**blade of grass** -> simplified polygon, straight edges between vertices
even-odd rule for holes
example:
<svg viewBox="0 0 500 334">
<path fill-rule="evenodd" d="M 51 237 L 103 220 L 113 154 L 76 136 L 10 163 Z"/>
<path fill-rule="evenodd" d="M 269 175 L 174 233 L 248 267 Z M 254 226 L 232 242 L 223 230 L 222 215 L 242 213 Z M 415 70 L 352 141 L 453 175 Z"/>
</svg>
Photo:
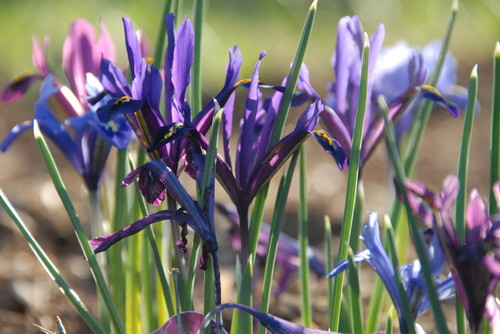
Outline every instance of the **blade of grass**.
<svg viewBox="0 0 500 334">
<path fill-rule="evenodd" d="M 490 159 L 490 173 L 489 196 L 489 213 L 492 215 L 498 212 L 498 206 L 500 203 L 497 203 L 492 189 L 495 182 L 500 181 L 500 131 L 497 129 L 500 129 L 500 42 L 497 41 L 494 54 L 494 67 L 493 90 L 493 94 L 492 111 L 490 149 L 491 154 Z"/>
<path fill-rule="evenodd" d="M 384 333 L 387 334 L 392 334 L 393 332 L 393 324 L 392 326 L 395 316 L 395 310 L 393 306 L 392 305 L 388 313 L 386 322 L 385 331 Z"/>
<path fill-rule="evenodd" d="M 127 159 L 128 154 L 127 150 L 119 150 L 117 154 L 115 174 L 115 185 L 113 215 L 111 223 L 111 231 L 117 231 L 124 227 L 125 227 L 128 211 L 127 205 L 128 201 L 126 189 L 120 187 L 121 181 L 126 177 Z M 108 264 L 109 272 L 109 279 L 111 283 L 110 288 L 113 299 L 116 304 L 118 313 L 121 319 L 125 319 L 125 288 L 123 260 L 122 257 L 123 244 L 120 243 L 108 251 L 109 255 L 109 260 Z"/>
<path fill-rule="evenodd" d="M 308 216 L 307 197 L 306 193 L 307 189 L 306 164 L 305 157 L 305 149 L 303 144 L 300 149 L 299 186 L 299 232 L 298 236 L 300 264 L 299 269 L 301 301 L 302 325 L 309 329 L 312 325 L 312 316 L 311 301 L 309 285 L 309 271 L 310 273 L 308 254 Z"/>
<path fill-rule="evenodd" d="M 35 140 L 41 152 L 54 185 L 70 218 L 71 222 L 80 245 L 88 262 L 99 292 L 103 298 L 106 307 L 110 315 L 114 326 L 118 333 L 123 334 L 124 330 L 105 280 L 89 241 L 70 198 L 56 165 L 36 120 L 33 123 L 34 134 Z"/>
<path fill-rule="evenodd" d="M 165 22 L 165 18 L 168 13 L 171 12 L 172 6 L 172 0 L 166 0 L 165 3 L 162 14 L 161 19 L 159 26 L 159 30 L 158 35 L 155 46 L 154 56 L 153 63 L 156 68 L 161 68 L 162 64 L 164 49 L 166 33 Z"/>
<path fill-rule="evenodd" d="M 200 112 L 202 104 L 201 99 L 202 95 L 201 84 L 201 48 L 202 36 L 203 24 L 204 0 L 195 0 L 194 3 L 194 55 L 192 69 L 191 96 L 191 101 L 192 117 L 196 116 L 196 114 Z"/>
<path fill-rule="evenodd" d="M 349 243 L 354 216 L 355 206 L 355 199 L 357 195 L 358 187 L 358 180 L 360 164 L 360 156 L 367 102 L 368 72 L 369 54 L 370 48 L 368 36 L 365 33 L 364 47 L 363 47 L 361 71 L 359 92 L 353 139 L 349 164 L 349 171 L 343 220 L 337 262 L 338 263 L 346 259 L 347 253 L 346 242 Z M 334 302 L 334 307 L 330 325 L 331 331 L 338 331 L 339 324 L 342 293 L 342 289 L 344 280 L 344 273 L 342 272 L 335 277 L 333 302 Z"/>
<path fill-rule="evenodd" d="M 277 194 L 273 216 L 271 224 L 269 240 L 263 281 L 262 286 L 262 297 L 260 310 L 264 313 L 268 313 L 272 288 L 272 279 L 274 272 L 280 232 L 284 214 L 289 191 L 294 172 L 299 155 L 297 150 L 292 157 L 287 172 L 282 176 Z M 265 334 L 266 330 L 263 326 L 259 326 L 259 333 Z"/>
<path fill-rule="evenodd" d="M 475 112 L 478 87 L 477 65 L 475 65 L 471 73 L 469 84 L 468 99 L 462 135 L 462 140 L 461 144 L 458 169 L 457 174 L 459 182 L 459 191 L 456 199 L 455 224 L 457 235 L 461 243 L 465 243 L 466 229 L 465 217 L 466 209 L 467 177 L 472 133 L 472 129 L 474 121 L 474 112 Z M 457 333 L 460 334 L 465 334 L 467 325 L 464 307 L 459 298 L 456 298 L 456 311 Z"/>
<path fill-rule="evenodd" d="M 388 243 L 389 253 L 395 275 L 396 284 L 397 286 L 399 295 L 402 303 L 403 315 L 405 319 L 408 326 L 408 329 L 411 334 L 416 334 L 415 324 L 409 303 L 407 295 L 404 289 L 399 269 L 398 258 L 396 248 L 396 244 L 394 232 L 391 223 L 389 216 L 384 216 L 384 228 L 386 232 L 387 242 Z"/>
<path fill-rule="evenodd" d="M 432 102 L 429 100 L 425 100 L 414 121 L 408 137 L 407 146 L 408 149 L 404 152 L 403 158 L 406 175 L 411 177 L 413 174 L 418 153 L 428 121 L 432 107 Z M 448 23 L 440 51 L 434 70 L 428 84 L 435 87 L 437 85 L 448 50 L 459 7 L 458 0 L 453 0 Z"/>
<path fill-rule="evenodd" d="M 407 215 L 410 231 L 422 269 L 426 288 L 432 308 L 438 333 L 449 333 L 443 312 L 440 306 L 439 300 L 433 276 L 430 268 L 431 268 L 425 246 L 419 231 L 411 208 L 406 190 L 404 186 L 405 174 L 404 168 L 397 148 L 395 131 L 392 122 L 388 117 L 388 108 L 382 96 L 379 100 L 380 109 L 384 119 L 385 125 L 384 130 L 391 163 L 395 172 L 398 187 L 402 196 Z"/>
<path fill-rule="evenodd" d="M 312 31 L 317 9 L 317 4 L 318 0 L 314 0 L 310 7 L 305 21 L 292 65 L 287 81 L 285 89 L 274 124 L 268 148 L 275 144 L 281 137 L 284 127 L 291 105 L 294 92 L 297 85 L 298 79 Z M 266 200 L 269 187 L 267 183 L 256 197 L 254 209 L 252 213 L 251 222 L 249 229 L 250 248 L 255 259 L 255 254 Z"/>
<path fill-rule="evenodd" d="M 332 239 L 331 223 L 329 217 L 325 215 L 324 219 L 325 239 L 324 241 L 326 258 L 325 265 L 325 272 L 327 273 L 331 271 L 334 266 Z M 333 280 L 327 280 L 328 314 L 330 317 L 333 313 L 333 290 L 334 284 Z M 331 321 L 329 318 L 329 322 Z"/>
<path fill-rule="evenodd" d="M 76 309 L 80 316 L 93 332 L 97 334 L 106 334 L 106 332 L 98 321 L 94 317 L 74 290 L 69 285 L 60 274 L 56 266 L 52 262 L 48 256 L 33 236 L 23 221 L 6 196 L 0 187 L 0 202 L 12 220 L 16 225 L 20 231 L 30 247 L 49 276 L 59 287 L 64 294 Z"/>
<path fill-rule="evenodd" d="M 173 304 L 172 297 L 170 293 L 171 289 L 170 289 L 161 258 L 154 232 L 152 227 L 148 226 L 145 230 L 151 249 L 153 252 L 153 256 L 158 276 L 160 283 L 160 287 L 163 298 L 168 311 L 167 318 L 169 318 L 175 314 Z M 134 190 L 135 190 L 136 200 L 139 205 L 142 215 L 145 216 L 149 213 L 144 199 L 141 194 L 136 179 Z M 133 162 L 131 158 L 129 158 L 130 169 L 133 170 L 135 169 Z"/>
<path fill-rule="evenodd" d="M 348 276 L 349 282 L 349 291 L 351 306 L 354 334 L 363 334 L 363 324 L 362 301 L 361 297 L 359 281 L 358 266 L 354 262 L 354 255 L 352 250 L 348 244 L 347 247 L 347 257 L 349 261 L 349 272 Z"/>
</svg>

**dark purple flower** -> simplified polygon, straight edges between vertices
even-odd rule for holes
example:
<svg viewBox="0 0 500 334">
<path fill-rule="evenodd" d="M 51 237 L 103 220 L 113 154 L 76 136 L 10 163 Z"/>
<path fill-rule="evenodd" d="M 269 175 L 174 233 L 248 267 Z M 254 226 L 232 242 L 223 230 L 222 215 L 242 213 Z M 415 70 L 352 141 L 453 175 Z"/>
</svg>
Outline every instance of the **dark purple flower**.
<svg viewBox="0 0 500 334">
<path fill-rule="evenodd" d="M 412 209 L 427 220 L 432 222 L 437 232 L 455 283 L 457 292 L 464 306 L 472 333 L 480 332 L 483 316 L 490 318 L 490 314 L 498 314 L 492 306 L 486 307 L 487 302 L 490 297 L 494 299 L 493 293 L 500 278 L 500 221 L 497 216 L 489 217 L 484 203 L 476 190 L 472 190 L 466 212 L 467 229 L 464 243 L 460 241 L 454 226 L 450 211 L 458 192 L 459 185 L 456 176 L 449 176 L 444 180 L 442 192 L 436 194 L 429 190 L 421 183 L 408 179 L 405 184 L 411 201 Z M 490 322 L 491 326 L 498 331 L 498 318 L 493 318 Z M 500 184 L 496 183 L 493 190 L 496 195 L 500 194 Z"/>
<path fill-rule="evenodd" d="M 383 247 L 380 237 L 379 226 L 377 218 L 377 213 L 371 212 L 368 223 L 364 228 L 360 237 L 366 245 L 367 249 L 354 255 L 354 262 L 367 261 L 377 273 L 385 286 L 398 313 L 400 328 L 403 333 L 408 332 L 408 325 L 404 317 L 402 299 L 399 293 L 396 282 L 396 278 L 393 265 Z M 425 288 L 425 284 L 423 280 L 421 266 L 419 261 L 415 261 L 414 263 L 405 265 L 400 268 L 400 272 L 404 289 L 406 293 L 414 318 L 416 318 L 424 312 L 431 306 Z M 437 236 L 431 239 L 428 249 L 432 270 L 435 279 L 438 280 L 443 270 L 443 255 L 440 249 Z M 440 301 L 449 297 L 454 293 L 453 280 L 449 277 L 437 283 L 437 290 Z M 337 265 L 326 277 L 330 278 L 347 269 L 349 264 L 348 260 L 344 260 Z"/>
<path fill-rule="evenodd" d="M 204 322 L 202 324 L 200 329 L 206 328 L 202 326 L 207 325 L 208 320 L 214 314 L 228 308 L 234 308 L 250 314 L 260 322 L 270 333 L 277 334 L 335 334 L 336 332 L 307 328 L 272 315 L 258 311 L 250 307 L 244 305 L 238 304 L 227 303 L 218 306 L 206 316 Z"/>
<path fill-rule="evenodd" d="M 422 57 L 411 54 L 407 55 L 406 67 L 400 70 L 404 75 L 394 76 L 396 81 L 388 83 L 383 71 L 379 71 L 377 61 L 382 45 L 384 37 L 384 26 L 380 25 L 370 40 L 369 68 L 368 75 L 368 97 L 366 115 L 366 125 L 364 129 L 363 142 L 361 154 L 361 166 L 367 160 L 382 137 L 384 124 L 376 103 L 379 93 L 375 88 L 381 85 L 388 90 L 394 86 L 395 91 L 386 92 L 387 95 L 392 94 L 389 103 L 389 118 L 395 120 L 399 118 L 413 98 L 419 95 L 432 100 L 446 107 L 450 113 L 456 117 L 458 113 L 458 107 L 440 94 L 437 90 L 429 86 L 423 86 L 426 72 Z M 329 85 L 329 94 L 326 99 L 327 107 L 322 114 L 322 118 L 327 127 L 336 137 L 349 157 L 357 106 L 357 102 L 359 90 L 364 30 L 358 17 L 343 17 L 338 23 L 337 44 L 333 60 L 336 81 Z M 382 75 L 381 80 L 386 80 L 381 84 L 378 75 Z"/>
</svg>

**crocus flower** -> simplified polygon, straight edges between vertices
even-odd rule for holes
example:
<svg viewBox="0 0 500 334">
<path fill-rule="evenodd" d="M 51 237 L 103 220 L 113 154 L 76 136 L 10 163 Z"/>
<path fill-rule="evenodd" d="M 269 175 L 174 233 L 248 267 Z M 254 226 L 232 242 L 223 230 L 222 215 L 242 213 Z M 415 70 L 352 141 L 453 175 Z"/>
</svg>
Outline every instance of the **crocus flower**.
<svg viewBox="0 0 500 334">
<path fill-rule="evenodd" d="M 297 271 L 300 264 L 299 251 L 299 245 L 297 240 L 282 233 L 279 238 L 276 262 L 281 266 L 281 271 L 277 286 L 274 290 L 275 295 L 279 295 L 287 289 L 289 280 L 293 274 Z M 217 203 L 216 206 L 221 213 L 230 220 L 231 226 L 229 230 L 233 249 L 237 251 L 241 251 L 241 237 L 239 233 L 239 217 L 237 211 L 232 207 L 225 204 Z M 263 222 L 261 228 L 259 235 L 256 254 L 260 259 L 265 259 L 268 253 L 268 247 L 270 235 L 270 226 Z M 325 276 L 324 264 L 319 255 L 313 248 L 308 248 L 307 254 L 311 271 L 318 277 Z"/>
<path fill-rule="evenodd" d="M 325 100 L 328 107 L 322 114 L 322 119 L 326 126 L 336 137 L 349 157 L 354 128 L 360 80 L 361 64 L 361 58 L 363 46 L 363 28 L 358 17 L 343 17 L 338 23 L 337 44 L 333 60 L 336 81 L 328 86 L 329 94 Z M 414 97 L 420 95 L 442 105 L 456 118 L 459 111 L 458 106 L 443 97 L 435 88 L 424 85 L 425 71 L 421 57 L 410 55 L 405 69 L 407 81 L 402 85 L 396 83 L 398 91 L 389 105 L 389 117 L 394 120 L 400 116 Z M 382 137 L 383 133 L 383 121 L 376 104 L 378 94 L 374 89 L 378 76 L 377 59 L 381 50 L 385 32 L 381 24 L 370 39 L 370 46 L 368 78 L 368 98 L 361 156 L 361 167 L 367 160 Z M 397 83 L 402 82 L 399 77 Z"/>
<path fill-rule="evenodd" d="M 401 296 L 400 296 L 396 282 L 396 278 L 393 265 L 383 247 L 380 237 L 379 226 L 377 218 L 377 213 L 371 212 L 369 216 L 369 222 L 364 228 L 360 237 L 366 245 L 367 249 L 354 255 L 354 262 L 367 261 L 377 273 L 385 286 L 398 313 L 401 333 L 407 333 L 409 328 L 404 316 Z M 400 271 L 404 289 L 406 293 L 414 318 L 416 318 L 428 309 L 430 305 L 422 276 L 422 272 L 419 260 L 413 263 L 401 267 Z M 442 272 L 444 260 L 438 244 L 438 240 L 435 235 L 428 246 L 431 265 L 434 278 L 438 280 Z M 449 277 L 437 283 L 437 291 L 440 300 L 446 299 L 454 293 L 453 280 Z M 329 279 L 348 268 L 348 260 L 344 260 L 337 265 L 327 276 Z"/>
<path fill-rule="evenodd" d="M 500 330 L 498 326 L 499 320 L 499 306 L 493 294 L 500 278 L 500 260 L 499 241 L 500 221 L 497 216 L 489 217 L 484 203 L 476 190 L 472 190 L 466 212 L 467 229 L 464 243 L 459 239 L 452 220 L 450 211 L 459 189 L 458 179 L 451 174 L 444 180 L 442 191 L 435 194 L 419 182 L 408 179 L 405 183 L 410 199 L 411 208 L 428 223 L 432 223 L 438 234 L 459 296 L 466 312 L 469 325 L 473 333 L 480 333 L 483 316 L 487 317 L 495 333 Z M 500 183 L 495 183 L 493 190 L 496 196 L 500 199 Z"/>
</svg>

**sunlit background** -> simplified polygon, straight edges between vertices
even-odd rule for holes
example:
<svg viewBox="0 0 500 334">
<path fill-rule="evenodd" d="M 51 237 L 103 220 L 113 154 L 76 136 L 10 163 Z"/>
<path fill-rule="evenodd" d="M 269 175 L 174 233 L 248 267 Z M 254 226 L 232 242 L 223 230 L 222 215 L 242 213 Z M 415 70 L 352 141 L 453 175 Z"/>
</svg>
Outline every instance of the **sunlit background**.
<svg viewBox="0 0 500 334">
<path fill-rule="evenodd" d="M 203 91 L 207 100 L 222 88 L 229 48 L 236 44 L 242 51 L 244 61 L 240 77 L 249 77 L 260 52 L 267 50 L 261 69 L 261 80 L 277 85 L 288 72 L 310 2 L 303 0 L 213 0 L 206 3 L 202 48 L 202 69 Z M 162 1 L 114 0 L 102 1 L 0 0 L 0 87 L 22 71 L 34 68 L 31 61 L 32 37 L 43 40 L 44 36 L 51 36 L 47 51 L 49 63 L 59 78 L 63 78 L 61 63 L 62 46 L 70 25 L 75 19 L 83 17 L 97 26 L 102 20 L 112 34 L 116 47 L 118 64 L 125 68 L 126 60 L 121 17 L 131 18 L 137 29 L 144 29 L 152 54 L 161 21 Z M 305 61 L 311 71 L 311 81 L 316 90 L 324 97 L 327 83 L 334 79 L 331 60 L 336 41 L 337 21 L 344 15 L 358 15 L 368 33 L 372 34 L 381 22 L 386 28 L 385 47 L 404 40 L 411 46 L 421 47 L 442 37 L 447 24 L 451 1 L 443 0 L 398 1 L 394 0 L 319 0 L 316 20 Z M 27 134 L 6 153 L 0 155 L 0 185 L 18 208 L 50 253 L 56 257 L 66 251 L 67 258 L 57 260 L 84 295 L 92 295 L 88 283 L 88 272 L 76 265 L 81 258 L 64 212 L 51 185 L 31 137 Z M 484 195 L 488 181 L 488 168 L 492 57 L 496 41 L 500 39 L 500 0 L 465 0 L 460 2 L 460 9 L 450 48 L 459 63 L 458 83 L 466 87 L 473 65 L 479 64 L 479 98 L 482 110 L 476 120 L 471 153 L 469 187 L 479 187 Z M 60 304 L 59 292 L 46 276 L 3 211 L 0 211 L 0 332 L 13 333 L 36 323 L 53 326 L 54 314 L 68 313 L 66 319 L 77 319 L 65 301 Z M 454 120 L 441 110 L 435 110 L 425 137 L 416 177 L 433 185 L 436 190 L 445 176 L 456 171 L 463 118 Z M 317 160 L 314 152 L 309 160 L 310 176 L 309 185 L 311 220 L 319 224 L 325 214 L 330 214 L 337 223 L 342 215 L 346 176 L 339 173 L 329 160 Z M 369 210 L 388 210 L 389 196 L 385 151 L 379 149 L 365 170 L 364 180 Z M 33 104 L 37 96 L 37 88 L 32 88 L 29 94 L 20 101 L 7 105 L 0 105 L 0 137 L 5 136 L 12 126 L 31 117 Z M 79 178 L 71 169 L 65 170 L 66 182 L 75 186 L 74 197 L 83 201 L 85 197 L 79 189 Z M 292 196 L 288 223 L 284 228 L 291 234 L 296 233 L 294 204 Z M 191 1 L 183 0 L 181 7 L 182 16 L 192 16 Z M 321 229 L 311 231 L 311 243 L 318 245 L 322 239 Z M 79 204 L 82 220 L 87 217 L 85 204 Z M 69 165 L 60 159 L 63 169 Z"/>
</svg>

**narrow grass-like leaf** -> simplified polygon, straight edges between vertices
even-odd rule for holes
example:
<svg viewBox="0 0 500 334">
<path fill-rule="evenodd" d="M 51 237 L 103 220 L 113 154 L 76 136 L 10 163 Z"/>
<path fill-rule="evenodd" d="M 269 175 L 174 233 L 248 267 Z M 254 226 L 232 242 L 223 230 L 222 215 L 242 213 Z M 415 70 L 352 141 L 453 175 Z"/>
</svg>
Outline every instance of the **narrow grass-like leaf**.
<svg viewBox="0 0 500 334">
<path fill-rule="evenodd" d="M 384 333 L 387 334 L 392 334 L 393 332 L 393 321 L 395 317 L 395 309 L 392 305 L 391 307 L 386 318 L 386 324 Z"/>
<path fill-rule="evenodd" d="M 324 219 L 325 239 L 324 239 L 326 259 L 325 262 L 325 273 L 329 272 L 334 266 L 333 252 L 331 223 L 329 217 L 325 215 Z M 328 314 L 330 317 L 333 313 L 333 296 L 334 280 L 327 280 L 327 285 L 328 307 Z M 331 321 L 329 318 L 329 324 Z"/>
<path fill-rule="evenodd" d="M 465 216 L 466 210 L 467 186 L 467 179 L 472 131 L 478 88 L 477 64 L 473 69 L 470 77 L 468 95 L 468 99 L 465 116 L 462 137 L 457 175 L 459 182 L 459 191 L 456 199 L 455 224 L 455 228 L 460 242 L 465 242 L 466 230 Z M 457 334 L 466 334 L 466 317 L 464 308 L 459 298 L 456 298 L 456 312 Z"/>
<path fill-rule="evenodd" d="M 465 223 L 465 219 L 467 183 L 467 176 L 470 152 L 470 148 L 472 133 L 472 129 L 474 121 L 474 113 L 476 105 L 478 80 L 477 73 L 477 64 L 473 69 L 470 77 L 468 95 L 468 99 L 462 135 L 458 169 L 457 174 L 459 182 L 459 191 L 456 199 L 455 226 L 459 240 L 463 243 L 465 239 L 466 228 Z"/>
<path fill-rule="evenodd" d="M 310 273 L 308 254 L 307 255 L 308 245 L 308 214 L 307 195 L 306 196 L 307 187 L 305 149 L 303 144 L 300 149 L 299 186 L 299 232 L 298 236 L 300 261 L 299 272 L 301 300 L 302 325 L 307 328 L 312 326 L 312 318 L 311 301 L 309 285 L 309 271 Z"/>
<path fill-rule="evenodd" d="M 188 272 L 186 280 L 186 293 L 183 300 L 183 305 L 185 305 L 183 311 L 194 310 L 193 301 L 193 293 L 194 289 L 195 277 L 197 267 L 198 259 L 200 255 L 201 238 L 197 233 L 193 238 L 193 243 L 190 260 L 188 267 Z"/>
<path fill-rule="evenodd" d="M 500 102 L 500 42 L 497 42 L 494 54 L 494 67 L 493 90 L 492 115 L 491 126 L 490 153 L 491 151 L 490 162 L 490 172 L 489 195 L 489 213 L 492 215 L 498 212 L 498 206 L 500 203 L 497 203 L 492 189 L 495 182 L 500 181 Z"/>
<path fill-rule="evenodd" d="M 203 313 L 206 314 L 210 312 L 215 306 L 214 293 L 214 278 L 213 261 L 211 255 L 207 260 L 206 265 L 207 265 L 206 269 L 204 273 L 204 304 Z"/>
<path fill-rule="evenodd" d="M 137 333 L 141 331 L 141 324 L 142 320 L 140 317 L 140 280 L 139 273 L 140 251 L 141 247 L 140 242 L 140 235 L 133 235 L 125 240 L 128 252 L 125 264 L 125 293 L 126 291 L 125 308 L 126 316 L 125 325 L 126 333 Z"/>
<path fill-rule="evenodd" d="M 124 178 L 125 178 L 127 169 L 127 160 L 128 154 L 127 150 L 119 150 L 117 154 L 115 174 L 115 183 L 113 215 L 111 222 L 111 231 L 117 231 L 126 226 L 127 215 L 129 211 L 128 206 L 127 190 L 119 186 Z M 109 272 L 110 288 L 113 299 L 116 304 L 118 313 L 121 319 L 125 319 L 125 279 L 122 255 L 123 245 L 125 244 L 120 243 L 109 250 L 108 263 Z"/>
<path fill-rule="evenodd" d="M 445 318 L 439 302 L 434 279 L 432 275 L 431 268 L 425 246 L 417 226 L 415 218 L 412 211 L 406 190 L 404 185 L 404 181 L 406 177 L 403 165 L 397 148 L 395 131 L 392 122 L 388 117 L 388 107 L 382 96 L 379 100 L 380 109 L 384 119 L 385 125 L 384 129 L 386 142 L 388 149 L 390 158 L 396 177 L 397 186 L 402 197 L 406 210 L 410 231 L 423 272 L 426 290 L 433 310 L 437 331 L 440 333 L 448 333 Z"/>
<path fill-rule="evenodd" d="M 365 203 L 365 196 L 363 184 L 362 180 L 358 180 L 358 189 L 356 194 L 352 230 L 351 228 L 350 246 L 353 252 L 355 253 L 359 251 L 360 238 L 359 237 L 361 233 L 363 222 L 363 218 Z"/>
<path fill-rule="evenodd" d="M 292 157 L 287 172 L 282 176 L 277 194 L 273 216 L 271 224 L 267 255 L 262 288 L 261 312 L 266 313 L 269 311 L 269 307 L 272 289 L 272 278 L 274 273 L 279 237 L 289 191 L 294 172 L 297 162 L 300 153 L 297 150 Z M 264 326 L 259 326 L 259 333 L 266 333 Z"/>
<path fill-rule="evenodd" d="M 238 304 L 247 305 L 252 305 L 252 294 L 250 293 L 252 290 L 253 262 L 251 258 L 249 258 L 243 270 L 237 267 L 237 273 L 241 271 L 241 276 L 237 280 L 237 297 L 236 299 Z M 251 316 L 250 316 L 244 312 L 238 310 L 234 310 L 233 314 L 231 326 L 231 333 L 236 334 L 248 332 L 249 333 L 253 333 L 253 324 Z"/>
<path fill-rule="evenodd" d="M 33 123 L 34 134 L 35 140 L 40 149 L 53 183 L 58 193 L 69 216 L 78 240 L 88 262 L 99 292 L 103 298 L 105 305 L 109 312 L 114 326 L 118 333 L 123 334 L 124 330 L 115 307 L 103 275 L 91 246 L 88 238 L 82 226 L 78 216 L 57 168 L 36 120 Z"/>
<path fill-rule="evenodd" d="M 424 100 L 420 109 L 417 113 L 417 115 L 413 122 L 407 141 L 407 149 L 404 153 L 403 158 L 406 175 L 411 177 L 413 174 L 418 153 L 428 121 L 432 107 L 432 102 L 429 100 Z M 435 87 L 439 79 L 449 46 L 459 7 L 458 0 L 453 0 L 452 6 L 446 30 L 437 61 L 435 67 L 428 84 Z"/>
<path fill-rule="evenodd" d="M 48 256 L 38 243 L 8 199 L 0 187 L 0 202 L 10 217 L 16 225 L 32 250 L 45 270 L 51 278 L 59 287 L 63 293 L 73 305 L 81 317 L 93 332 L 97 334 L 106 334 L 106 332 L 83 303 L 77 294 L 68 284 L 60 274 L 56 266 L 52 262 Z"/>
<path fill-rule="evenodd" d="M 314 0 L 311 5 L 303 28 L 301 36 L 287 81 L 284 94 L 280 104 L 274 124 L 270 141 L 270 147 L 280 139 L 289 111 L 296 86 L 307 48 L 311 34 L 316 13 L 318 0 Z"/>
<path fill-rule="evenodd" d="M 369 54 L 370 48 L 368 36 L 365 34 L 364 46 L 362 56 L 362 61 L 359 92 L 352 146 L 349 164 L 349 171 L 343 220 L 337 262 L 338 263 L 346 259 L 347 255 L 346 243 L 349 244 L 355 209 L 355 199 L 357 195 L 358 187 L 358 180 L 360 164 L 360 156 L 363 134 L 364 122 L 366 113 L 367 99 Z M 334 292 L 333 300 L 334 306 L 330 327 L 332 331 L 337 331 L 339 325 L 342 290 L 344 278 L 344 273 L 342 272 L 335 277 Z"/>
<path fill-rule="evenodd" d="M 351 309 L 352 313 L 353 333 L 356 334 L 362 334 L 364 330 L 363 327 L 363 323 L 362 300 L 360 290 L 359 280 L 358 267 L 354 262 L 354 255 L 352 250 L 347 244 L 347 255 L 349 262 L 349 272 L 348 276 L 349 282 L 349 290 Z"/>
<path fill-rule="evenodd" d="M 145 230 L 151 249 L 153 252 L 153 256 L 161 287 L 163 297 L 168 313 L 167 318 L 172 317 L 175 313 L 172 298 L 170 293 L 170 289 L 161 258 L 160 252 L 159 252 L 154 232 L 151 226 L 148 226 Z M 142 215 L 145 216 L 149 213 L 144 199 L 141 194 L 136 179 L 134 188 L 136 196 L 136 200 L 139 205 Z M 132 159 L 129 159 L 130 170 L 134 170 L 135 168 L 133 164 Z"/>
<path fill-rule="evenodd" d="M 386 232 L 387 241 L 389 250 L 389 254 L 395 275 L 396 283 L 398 291 L 402 305 L 403 315 L 405 319 L 408 326 L 408 329 L 411 334 L 416 334 L 415 325 L 408 298 L 406 293 L 404 289 L 400 273 L 399 268 L 395 237 L 389 217 L 385 216 L 384 219 L 384 228 Z"/>
<path fill-rule="evenodd" d="M 165 51 L 164 45 L 165 45 L 166 30 L 165 23 L 165 18 L 167 14 L 171 12 L 172 8 L 172 0 L 165 0 L 165 4 L 163 10 L 159 27 L 158 37 L 157 38 L 155 47 L 153 63 L 156 68 L 161 68 L 162 64 L 163 54 Z"/>
<path fill-rule="evenodd" d="M 276 118 L 274 122 L 269 147 L 275 144 L 281 137 L 290 108 L 293 96 L 297 83 L 311 34 L 317 9 L 317 4 L 318 0 L 314 0 L 310 6 L 302 31 L 301 36 L 287 81 L 283 97 L 280 104 Z M 260 231 L 265 204 L 269 187 L 269 184 L 266 184 L 256 197 L 254 209 L 252 215 L 249 231 L 249 246 L 252 250 L 254 259 L 258 240 L 258 236 Z"/>
<path fill-rule="evenodd" d="M 205 0 L 195 0 L 194 3 L 194 55 L 192 69 L 191 96 L 191 101 L 192 117 L 197 116 L 195 115 L 201 111 L 202 104 L 201 101 L 202 96 L 201 85 L 201 46 L 202 38 L 203 22 L 203 18 L 204 6 Z"/>
</svg>

